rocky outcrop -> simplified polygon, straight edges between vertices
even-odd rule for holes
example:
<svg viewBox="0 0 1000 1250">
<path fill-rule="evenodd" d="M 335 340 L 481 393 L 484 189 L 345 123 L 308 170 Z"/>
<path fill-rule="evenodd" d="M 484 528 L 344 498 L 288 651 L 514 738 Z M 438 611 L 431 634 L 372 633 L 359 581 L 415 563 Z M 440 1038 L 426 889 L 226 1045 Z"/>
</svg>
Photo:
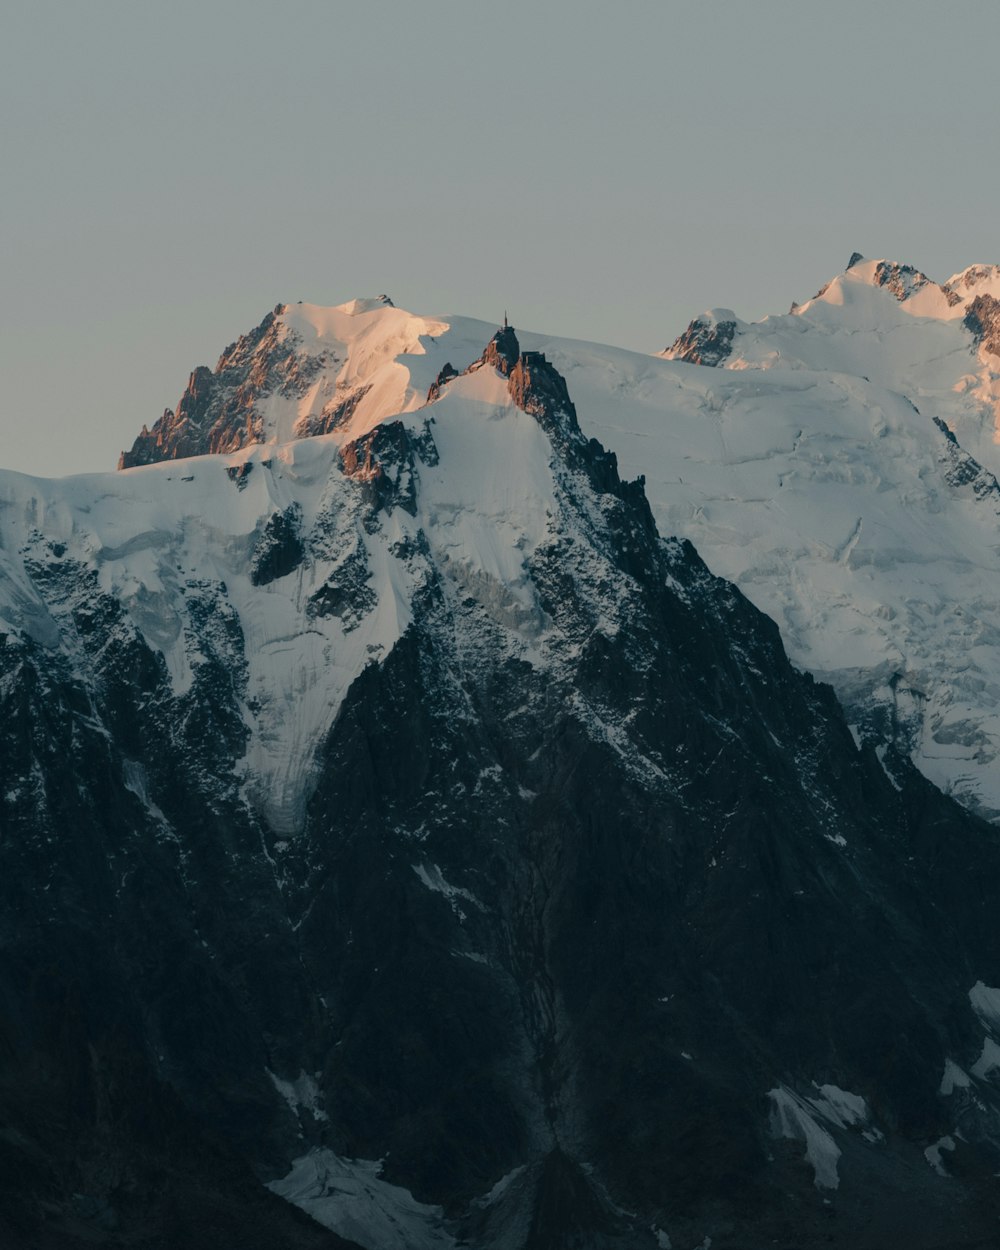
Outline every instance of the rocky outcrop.
<svg viewBox="0 0 1000 1250">
<path fill-rule="evenodd" d="M 282 511 L 272 513 L 265 522 L 251 555 L 250 564 L 250 579 L 254 586 L 264 586 L 293 572 L 301 564 L 304 554 L 304 547 L 300 536 L 302 510 L 300 505 L 294 503 Z"/>
<path fill-rule="evenodd" d="M 483 355 L 483 363 L 493 367 L 506 376 L 511 372 L 518 360 L 520 349 L 514 330 L 505 323 L 504 327 L 498 330 L 486 348 Z"/>
<path fill-rule="evenodd" d="M 1000 356 L 1000 301 L 988 294 L 979 294 L 969 305 L 964 318 L 964 324 L 973 336 L 975 343 L 993 356 Z"/>
<path fill-rule="evenodd" d="M 958 300 L 967 298 L 969 293 L 984 284 L 994 284 L 1000 277 L 1000 266 L 992 264 L 988 265 L 978 264 L 969 267 L 961 273 L 952 278 L 946 285 L 947 290 L 954 292 Z"/>
<path fill-rule="evenodd" d="M 263 427 L 258 405 L 267 395 L 301 396 L 328 361 L 299 352 L 296 338 L 277 321 L 285 306 L 279 305 L 250 333 L 243 336 L 224 350 L 213 373 L 204 365 L 195 369 L 175 411 L 167 410 L 149 431 L 145 426 L 130 451 L 122 451 L 118 467 L 124 469 L 169 459 L 233 451 L 263 440 Z"/>
<path fill-rule="evenodd" d="M 245 461 L 237 465 L 228 466 L 226 470 L 227 477 L 236 486 L 239 491 L 245 490 L 249 482 L 250 475 L 253 469 L 253 461 Z"/>
<path fill-rule="evenodd" d="M 668 358 L 716 368 L 731 355 L 737 328 L 736 316 L 730 317 L 707 314 L 692 320 L 686 329 L 663 354 Z"/>
<path fill-rule="evenodd" d="M 346 476 L 361 484 L 371 509 L 389 511 L 398 506 L 412 515 L 416 514 L 417 464 L 418 457 L 430 464 L 436 463 L 436 452 L 430 427 L 425 425 L 421 434 L 416 436 L 400 421 L 382 423 L 364 436 L 345 444 L 340 453 L 342 468 Z"/>
<path fill-rule="evenodd" d="M 574 430 L 579 431 L 575 408 L 570 398 L 564 379 L 541 352 L 519 352 L 515 363 L 509 370 L 508 388 L 513 401 L 519 408 L 537 417 L 550 434 L 554 428 L 553 419 L 558 416 Z"/>
<path fill-rule="evenodd" d="M 433 403 L 440 395 L 447 383 L 459 375 L 450 362 L 446 362 L 429 388 L 426 400 L 428 404 Z"/>
<path fill-rule="evenodd" d="M 961 297 L 946 287 L 933 282 L 926 275 L 909 265 L 882 260 L 876 265 L 873 279 L 876 285 L 883 287 L 892 293 L 899 302 L 903 302 L 928 285 L 935 286 L 944 294 L 949 304 L 953 306 L 960 301 Z"/>
<path fill-rule="evenodd" d="M 970 486 L 975 499 L 990 500 L 1000 511 L 1000 486 L 994 474 L 985 469 L 979 462 L 961 447 L 954 433 L 941 418 L 933 417 L 934 423 L 945 437 L 945 445 L 942 458 L 946 461 L 945 477 L 949 484 L 957 489 Z"/>
</svg>

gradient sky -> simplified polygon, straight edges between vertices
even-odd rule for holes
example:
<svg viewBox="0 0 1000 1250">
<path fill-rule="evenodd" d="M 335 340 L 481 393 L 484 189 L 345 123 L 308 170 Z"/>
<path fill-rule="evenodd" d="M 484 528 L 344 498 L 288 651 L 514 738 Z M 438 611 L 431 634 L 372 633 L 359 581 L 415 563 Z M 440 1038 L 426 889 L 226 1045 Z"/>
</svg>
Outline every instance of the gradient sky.
<svg viewBox="0 0 1000 1250">
<path fill-rule="evenodd" d="M 995 93 L 1000 6 L 983 2 L 748 0 L 744 3 L 557 0 L 241 1 L 0 0 L 0 466 L 47 475 L 112 468 L 120 449 L 180 396 L 188 375 L 283 300 L 335 303 L 384 291 L 413 311 L 501 318 L 507 308 L 515 325 L 652 351 L 662 349 L 702 308 L 724 304 L 748 319 L 786 310 L 844 267 L 852 250 L 912 262 L 940 281 L 970 263 L 1000 261 L 1000 188 Z"/>
</svg>

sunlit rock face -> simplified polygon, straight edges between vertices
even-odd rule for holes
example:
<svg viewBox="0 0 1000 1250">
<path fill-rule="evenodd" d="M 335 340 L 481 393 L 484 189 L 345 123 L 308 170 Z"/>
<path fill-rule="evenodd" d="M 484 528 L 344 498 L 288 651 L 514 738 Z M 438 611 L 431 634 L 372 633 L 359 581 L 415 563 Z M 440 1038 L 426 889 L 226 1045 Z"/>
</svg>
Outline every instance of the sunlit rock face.
<svg viewBox="0 0 1000 1250">
<path fill-rule="evenodd" d="M 175 411 L 166 410 L 150 431 L 144 427 L 131 450 L 121 453 L 119 469 L 201 454 L 232 451 L 263 440 L 263 418 L 258 406 L 263 398 L 276 394 L 285 398 L 300 397 L 322 364 L 316 357 L 297 355 L 294 336 L 288 334 L 280 319 L 284 309 L 280 304 L 250 333 L 239 338 L 223 352 L 214 372 L 202 365 L 194 370 Z"/>
<path fill-rule="evenodd" d="M 737 319 L 730 311 L 717 309 L 705 313 L 691 321 L 687 328 L 664 353 L 665 358 L 696 364 L 715 367 L 723 363 L 732 351 L 734 337 L 737 331 Z"/>
<path fill-rule="evenodd" d="M 993 356 L 1000 356 L 1000 301 L 990 294 L 979 294 L 969 303 L 963 322 L 982 350 Z"/>
<path fill-rule="evenodd" d="M 425 319 L 399 370 L 388 349 L 350 421 L 320 438 L 280 439 L 308 410 L 289 400 L 260 444 L 60 483 L 0 475 L 0 1008 L 3 1232 L 12 1247 L 106 1245 L 452 1247 L 818 1246 L 988 1244 L 997 1220 L 1000 858 L 996 832 L 932 787 L 897 746 L 852 732 L 832 691 L 790 665 L 777 626 L 656 522 L 664 505 L 597 440 L 594 374 L 639 367 L 627 353 L 591 354 L 570 370 L 564 341 Z M 675 389 L 728 373 L 653 358 L 643 367 Z M 934 425 L 960 490 L 980 480 Z M 343 318 L 395 316 L 400 311 L 348 306 Z"/>
</svg>

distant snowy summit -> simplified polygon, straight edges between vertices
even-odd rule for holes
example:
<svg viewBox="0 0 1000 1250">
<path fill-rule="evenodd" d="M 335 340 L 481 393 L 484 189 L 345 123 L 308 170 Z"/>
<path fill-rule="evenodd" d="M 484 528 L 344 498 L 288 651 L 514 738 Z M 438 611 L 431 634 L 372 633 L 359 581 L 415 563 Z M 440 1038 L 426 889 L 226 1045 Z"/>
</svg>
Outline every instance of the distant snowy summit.
<svg viewBox="0 0 1000 1250">
<path fill-rule="evenodd" d="M 1000 354 L 1000 265 L 972 265 L 941 285 L 913 266 L 883 259 L 869 261 L 856 251 L 851 256 L 845 272 L 824 285 L 813 299 L 803 304 L 794 303 L 787 317 L 821 320 L 829 318 L 829 309 L 840 309 L 844 321 L 874 319 L 869 328 L 877 328 L 879 310 L 884 314 L 885 307 L 870 299 L 871 292 L 886 291 L 910 317 L 959 322 L 976 345 L 983 344 L 992 355 Z M 712 309 L 695 318 L 663 354 L 665 358 L 716 367 L 731 360 L 736 367 L 765 362 L 753 353 L 761 337 L 771 338 L 787 329 L 785 317 L 767 317 L 762 323 L 745 324 L 729 309 Z M 761 326 L 768 325 L 768 336 L 763 336 Z M 742 352 L 745 346 L 751 351 L 749 357 Z"/>
<path fill-rule="evenodd" d="M 659 481 L 650 485 L 661 527 L 690 536 L 713 569 L 731 578 L 778 622 L 794 660 L 834 685 L 862 733 L 894 741 L 937 783 L 992 820 L 1000 813 L 1000 722 L 994 712 L 1000 684 L 1000 596 L 995 589 L 1000 515 L 1000 266 L 976 264 L 940 284 L 912 265 L 853 254 L 845 271 L 789 312 L 748 324 L 727 308 L 699 315 L 662 355 L 664 360 L 700 366 L 701 384 L 685 373 L 680 392 L 660 396 L 667 416 L 653 435 L 649 418 L 617 422 L 643 440 L 635 449 Z M 602 431 L 629 467 L 631 458 L 610 431 Z"/>
</svg>

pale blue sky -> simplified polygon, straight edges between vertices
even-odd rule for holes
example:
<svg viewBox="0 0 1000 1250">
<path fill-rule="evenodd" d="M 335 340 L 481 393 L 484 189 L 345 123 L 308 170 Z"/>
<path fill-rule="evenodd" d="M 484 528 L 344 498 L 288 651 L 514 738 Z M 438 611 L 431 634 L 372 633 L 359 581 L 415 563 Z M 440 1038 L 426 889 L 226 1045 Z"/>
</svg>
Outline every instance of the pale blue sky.
<svg viewBox="0 0 1000 1250">
<path fill-rule="evenodd" d="M 912 262 L 940 280 L 976 261 L 1000 261 L 995 91 L 1000 5 L 980 2 L 748 0 L 744 3 L 426 0 L 242 1 L 0 0 L 0 466 L 53 475 L 113 467 L 119 450 L 179 397 L 191 367 L 208 362 L 278 301 L 333 303 L 383 291 L 414 311 L 511 318 L 518 325 L 654 351 L 666 345 L 699 310 L 721 304 L 754 318 L 809 297 L 858 250 Z"/>
</svg>

